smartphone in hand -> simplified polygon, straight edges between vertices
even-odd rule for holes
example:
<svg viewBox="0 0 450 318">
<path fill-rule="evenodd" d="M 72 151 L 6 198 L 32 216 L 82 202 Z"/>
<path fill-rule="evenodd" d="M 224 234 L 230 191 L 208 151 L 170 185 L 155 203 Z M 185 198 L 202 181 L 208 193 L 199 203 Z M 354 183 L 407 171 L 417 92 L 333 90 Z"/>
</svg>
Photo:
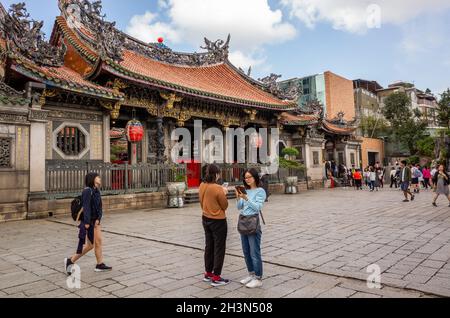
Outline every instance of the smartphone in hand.
<svg viewBox="0 0 450 318">
<path fill-rule="evenodd" d="M 236 190 L 240 193 L 245 194 L 247 194 L 247 192 L 244 186 L 236 186 Z"/>
</svg>

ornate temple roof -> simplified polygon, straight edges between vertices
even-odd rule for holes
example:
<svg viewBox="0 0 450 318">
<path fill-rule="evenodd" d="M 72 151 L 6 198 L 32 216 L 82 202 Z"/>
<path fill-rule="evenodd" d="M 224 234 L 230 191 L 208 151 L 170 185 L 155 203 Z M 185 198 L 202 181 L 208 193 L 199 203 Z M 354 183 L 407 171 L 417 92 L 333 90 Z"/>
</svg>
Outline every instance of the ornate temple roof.
<svg viewBox="0 0 450 318">
<path fill-rule="evenodd" d="M 325 120 L 322 125 L 322 127 L 326 132 L 337 135 L 352 135 L 357 129 L 356 127 L 352 127 L 344 125 L 339 125 L 329 122 Z"/>
<path fill-rule="evenodd" d="M 121 99 L 123 95 L 111 89 L 98 85 L 83 78 L 80 74 L 65 66 L 58 67 L 44 66 L 39 66 L 23 58 L 17 56 L 12 58 L 13 62 L 10 68 L 18 73 L 43 83 L 50 87 L 55 87 L 78 93 L 85 94 L 106 98 L 117 99 Z"/>
<path fill-rule="evenodd" d="M 338 117 L 332 120 L 324 119 L 324 109 L 320 102 L 316 100 L 310 102 L 302 109 L 297 109 L 296 111 L 284 112 L 279 115 L 278 119 L 280 124 L 284 126 L 290 126 L 294 127 L 301 126 L 316 126 L 329 134 L 346 136 L 353 135 L 356 130 L 355 122 L 348 122 L 344 120 L 344 113 L 339 113 Z"/>
<path fill-rule="evenodd" d="M 296 114 L 292 113 L 284 112 L 279 116 L 279 121 L 282 125 L 289 126 L 305 126 L 318 123 L 319 119 L 318 117 L 314 115 L 304 114 Z"/>
<path fill-rule="evenodd" d="M 29 102 L 30 102 L 29 99 L 25 98 L 24 96 L 24 92 L 19 92 L 10 87 L 3 82 L 0 81 L 0 104 L 4 106 L 28 106 Z"/>
<path fill-rule="evenodd" d="M 296 107 L 296 102 L 275 96 L 269 88 L 269 83 L 262 83 L 252 79 L 233 66 L 228 59 L 228 53 L 230 37 L 225 41 L 220 40 L 213 42 L 205 39 L 204 53 L 183 53 L 175 52 L 164 45 L 157 43 L 145 43 L 131 37 L 115 28 L 115 24 L 104 20 L 99 2 L 90 2 L 86 0 L 59 0 L 61 16 L 57 18 L 51 41 L 54 45 L 58 44 L 62 35 L 67 44 L 73 46 L 78 53 L 88 65 L 84 75 L 90 80 L 95 80 L 98 75 L 106 72 L 125 79 L 160 89 L 164 89 L 183 94 L 212 99 L 224 102 L 249 106 L 257 108 L 278 109 L 292 109 Z"/>
<path fill-rule="evenodd" d="M 81 75 L 70 68 L 64 65 L 65 55 L 67 51 L 65 46 L 56 47 L 45 41 L 41 29 L 44 23 L 30 19 L 23 3 L 12 6 L 8 13 L 0 3 L 0 53 L 5 55 L 8 60 L 8 68 L 13 71 L 18 73 L 35 81 L 43 83 L 50 87 L 60 88 L 65 90 L 83 94 L 105 98 L 118 100 L 123 98 L 123 95 L 111 89 L 100 86 L 86 79 Z"/>
</svg>

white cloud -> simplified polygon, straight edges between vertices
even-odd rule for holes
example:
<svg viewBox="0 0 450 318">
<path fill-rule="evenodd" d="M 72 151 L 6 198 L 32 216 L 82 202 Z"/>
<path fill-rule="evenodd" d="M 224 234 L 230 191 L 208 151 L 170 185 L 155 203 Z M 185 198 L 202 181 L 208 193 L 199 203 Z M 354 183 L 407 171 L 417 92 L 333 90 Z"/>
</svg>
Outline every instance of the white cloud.
<svg viewBox="0 0 450 318">
<path fill-rule="evenodd" d="M 422 14 L 441 11 L 450 8 L 450 1 L 446 0 L 375 0 L 280 0 L 282 5 L 290 12 L 291 16 L 296 18 L 303 22 L 308 28 L 314 28 L 316 24 L 323 22 L 332 24 L 333 28 L 354 33 L 363 33 L 367 31 L 369 27 L 367 22 L 372 20 L 373 15 L 378 13 L 372 9 L 371 5 L 376 5 L 380 8 L 381 25 L 386 24 L 391 24 L 400 25 L 417 17 Z"/>
<path fill-rule="evenodd" d="M 179 42 L 179 33 L 174 30 L 169 24 L 156 21 L 157 15 L 151 12 L 147 11 L 144 15 L 137 15 L 132 18 L 129 23 L 126 30 L 128 34 L 145 42 L 157 42 L 158 37 L 162 37 L 170 41 L 175 42 Z"/>
<path fill-rule="evenodd" d="M 252 69 L 263 64 L 266 60 L 266 58 L 264 57 L 257 58 L 255 54 L 249 55 L 247 55 L 240 51 L 234 51 L 229 53 L 229 60 L 235 65 L 242 68 L 246 72 L 250 66 Z"/>
<path fill-rule="evenodd" d="M 158 0 L 158 7 L 162 9 L 167 9 L 169 6 L 168 0 Z"/>
<path fill-rule="evenodd" d="M 131 35 L 145 41 L 153 40 L 159 36 L 164 36 L 170 42 L 174 44 L 185 43 L 198 47 L 203 44 L 204 37 L 214 40 L 219 38 L 225 39 L 229 33 L 232 37 L 230 58 L 238 67 L 248 67 L 250 63 L 254 66 L 262 63 L 265 59 L 260 57 L 261 50 L 265 45 L 278 44 L 293 39 L 297 33 L 295 27 L 291 24 L 283 21 L 283 15 L 281 10 L 275 10 L 270 7 L 267 0 L 165 0 L 158 0 L 159 7 L 167 10 L 168 22 L 160 22 L 155 15 L 149 12 L 143 15 L 138 15 L 132 18 L 127 28 L 127 32 Z"/>
</svg>

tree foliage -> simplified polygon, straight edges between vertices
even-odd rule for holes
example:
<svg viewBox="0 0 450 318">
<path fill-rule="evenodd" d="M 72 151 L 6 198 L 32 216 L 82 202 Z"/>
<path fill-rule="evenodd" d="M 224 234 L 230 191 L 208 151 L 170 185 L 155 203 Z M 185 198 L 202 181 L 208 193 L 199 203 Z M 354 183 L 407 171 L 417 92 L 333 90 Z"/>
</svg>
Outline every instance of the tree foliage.
<svg viewBox="0 0 450 318">
<path fill-rule="evenodd" d="M 426 136 L 427 123 L 419 119 L 422 116 L 416 111 L 411 111 L 411 100 L 404 92 L 398 92 L 400 93 L 395 93 L 387 97 L 385 101 L 385 106 L 383 109 L 383 114 L 389 123 L 393 134 L 401 143 L 408 147 L 411 154 L 416 154 L 418 151 L 417 142 Z"/>
<path fill-rule="evenodd" d="M 437 116 L 439 121 L 439 124 L 443 127 L 449 128 L 450 130 L 450 89 L 448 89 L 441 94 L 441 98 L 438 105 L 438 112 Z"/>
</svg>

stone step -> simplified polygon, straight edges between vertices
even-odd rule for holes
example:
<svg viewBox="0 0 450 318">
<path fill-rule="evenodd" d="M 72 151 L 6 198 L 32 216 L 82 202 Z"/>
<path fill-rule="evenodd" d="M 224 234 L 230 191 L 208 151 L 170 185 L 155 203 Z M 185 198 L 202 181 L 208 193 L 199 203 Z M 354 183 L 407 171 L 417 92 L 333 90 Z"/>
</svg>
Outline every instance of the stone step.
<svg viewBox="0 0 450 318">
<path fill-rule="evenodd" d="M 199 195 L 198 190 L 196 191 L 192 191 L 192 190 L 185 193 L 185 202 L 186 204 L 199 203 Z M 229 190 L 227 197 L 230 200 L 235 199 L 236 197 L 234 190 Z"/>
</svg>

